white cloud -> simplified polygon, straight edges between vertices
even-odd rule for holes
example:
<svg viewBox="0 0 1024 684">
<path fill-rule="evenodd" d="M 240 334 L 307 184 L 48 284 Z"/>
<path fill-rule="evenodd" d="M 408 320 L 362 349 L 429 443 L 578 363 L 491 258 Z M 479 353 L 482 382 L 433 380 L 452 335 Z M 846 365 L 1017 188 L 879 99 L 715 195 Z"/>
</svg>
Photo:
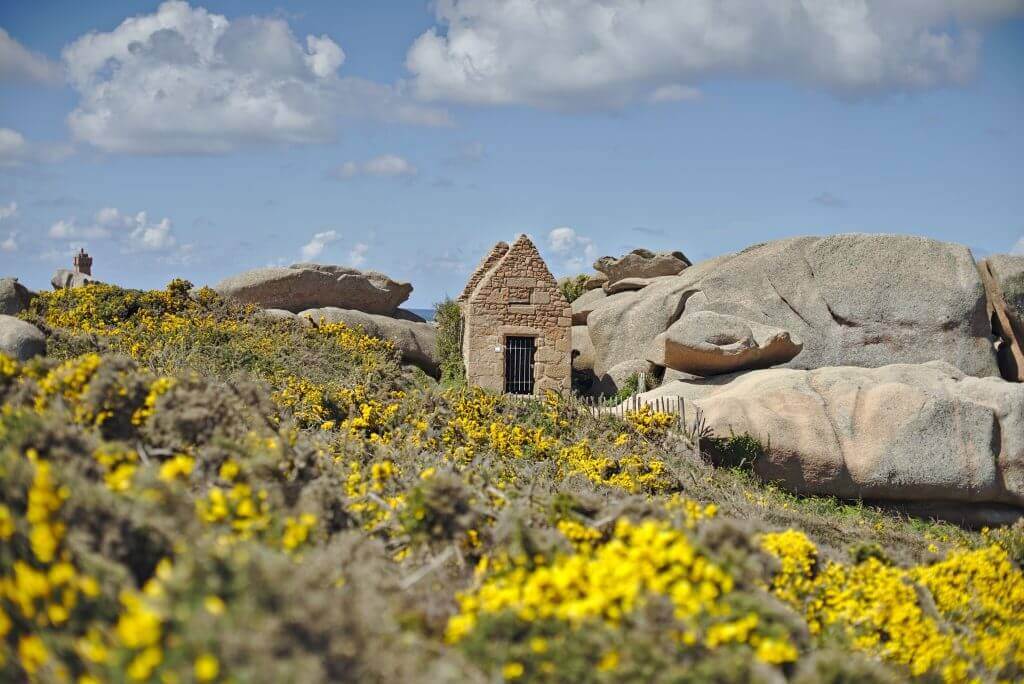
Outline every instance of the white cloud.
<svg viewBox="0 0 1024 684">
<path fill-rule="evenodd" d="M 15 130 L 7 128 L 0 128 L 0 166 L 13 166 L 22 163 L 28 151 L 28 146 L 23 136 Z"/>
<path fill-rule="evenodd" d="M 31 83 L 39 83 L 49 85 L 59 84 L 62 80 L 62 76 L 60 66 L 42 55 L 28 50 L 12 37 L 4 29 L 0 27 L 0 82 Z"/>
<path fill-rule="evenodd" d="M 349 265 L 357 268 L 363 265 L 366 260 L 366 255 L 369 249 L 369 245 L 365 243 L 356 243 L 350 251 L 349 254 Z"/>
<path fill-rule="evenodd" d="M 158 252 L 168 254 L 191 250 L 190 244 L 178 248 L 178 240 L 174 234 L 171 220 L 167 217 L 155 222 L 149 220 L 147 212 L 124 213 L 115 208 L 103 208 L 96 213 L 92 222 L 81 226 L 75 218 L 61 219 L 52 224 L 48 232 L 50 238 L 56 240 L 101 240 L 116 239 L 121 243 L 122 251 L 126 253 L 147 252 Z"/>
<path fill-rule="evenodd" d="M 1010 250 L 1009 254 L 1024 256 L 1024 236 L 1021 236 Z"/>
<path fill-rule="evenodd" d="M 672 84 L 659 87 L 653 91 L 648 99 L 653 103 L 688 101 L 697 100 L 701 98 L 701 93 L 698 89 L 688 86 L 677 84 Z"/>
<path fill-rule="evenodd" d="M 13 217 L 17 215 L 18 207 L 17 203 L 12 201 L 7 206 L 0 205 L 0 222 Z"/>
<path fill-rule="evenodd" d="M 70 146 L 65 144 L 33 143 L 28 141 L 17 131 L 7 128 L 0 128 L 0 167 L 13 167 L 32 162 L 56 162 L 64 159 L 74 151 Z"/>
<path fill-rule="evenodd" d="M 548 235 L 548 246 L 562 261 L 562 272 L 578 272 L 586 269 L 592 264 L 596 257 L 596 248 L 591 239 L 578 233 L 570 227 L 563 226 L 552 229 Z"/>
<path fill-rule="evenodd" d="M 63 57 L 71 85 L 81 97 L 67 121 L 74 137 L 109 152 L 152 154 L 171 153 L 222 153 L 249 143 L 313 143 L 332 139 L 338 119 L 368 118 L 432 125 L 447 123 L 445 112 L 410 102 L 398 88 L 337 74 L 345 58 L 342 48 L 327 36 L 307 36 L 304 44 L 293 34 L 286 20 L 273 17 L 246 17 L 233 20 L 177 0 L 162 3 L 154 13 L 130 17 L 110 32 L 85 34 L 64 48 Z"/>
<path fill-rule="evenodd" d="M 164 218 L 160 222 L 151 224 L 147 222 L 146 212 L 140 212 L 136 217 L 136 227 L 128 234 L 128 245 L 130 249 L 138 251 L 167 251 L 173 249 L 177 243 L 176 237 L 171 233 L 171 223 L 168 218 Z"/>
<path fill-rule="evenodd" d="M 48 231 L 48 235 L 51 239 L 60 240 L 77 239 L 82 240 L 86 239 L 93 240 L 109 239 L 112 234 L 110 230 L 102 226 L 97 225 L 79 226 L 74 218 L 71 219 L 62 219 L 53 223 Z"/>
<path fill-rule="evenodd" d="M 11 253 L 12 252 L 18 251 L 19 247 L 16 240 L 18 233 L 12 230 L 4 241 L 0 243 L 0 251 Z"/>
<path fill-rule="evenodd" d="M 316 233 L 308 243 L 301 248 L 302 258 L 307 261 L 312 260 L 320 256 L 326 246 L 337 241 L 340 237 L 336 230 L 329 230 L 324 232 Z"/>
<path fill-rule="evenodd" d="M 363 162 L 347 161 L 332 171 L 332 175 L 339 180 L 347 180 L 362 175 L 380 177 L 409 177 L 414 176 L 418 173 L 418 169 L 403 157 L 391 154 L 385 154 Z"/>
<path fill-rule="evenodd" d="M 975 71 L 985 24 L 1024 13 L 1024 0 L 775 0 L 532 0 L 438 0 L 434 8 L 439 25 L 420 35 L 405 56 L 416 95 L 427 100 L 446 100 L 482 104 L 522 104 L 559 108 L 616 107 L 641 99 L 665 100 L 693 94 L 687 85 L 718 76 L 773 78 L 811 84 L 845 95 L 920 89 L 967 81 Z"/>
</svg>

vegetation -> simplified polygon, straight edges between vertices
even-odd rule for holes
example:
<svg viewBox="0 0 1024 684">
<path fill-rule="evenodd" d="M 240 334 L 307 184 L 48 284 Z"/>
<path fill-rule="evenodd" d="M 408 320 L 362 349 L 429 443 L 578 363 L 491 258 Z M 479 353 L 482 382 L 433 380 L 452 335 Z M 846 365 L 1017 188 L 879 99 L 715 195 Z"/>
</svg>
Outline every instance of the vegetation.
<svg viewBox="0 0 1024 684">
<path fill-rule="evenodd" d="M 586 286 L 591 277 L 586 274 L 580 274 L 578 275 L 559 279 L 558 285 L 562 293 L 568 302 L 571 303 L 586 292 Z"/>
<path fill-rule="evenodd" d="M 449 387 L 465 386 L 465 369 L 462 354 L 462 317 L 461 310 L 457 302 L 448 298 L 435 305 L 435 321 L 437 325 L 437 350 L 440 361 L 442 384 Z"/>
<path fill-rule="evenodd" d="M 0 680 L 93 682 L 458 681 L 886 682 L 918 677 L 930 681 L 1015 681 L 1024 676 L 1024 527 L 977 533 L 826 498 L 800 498 L 759 482 L 744 468 L 714 467 L 670 416 L 643 407 L 620 418 L 592 414 L 553 394 L 536 401 L 511 400 L 470 388 L 439 388 L 420 374 L 403 373 L 392 345 L 340 324 L 307 329 L 291 321 L 272 321 L 179 282 L 160 292 L 133 292 L 100 285 L 41 295 L 26 316 L 49 331 L 49 357 L 24 364 L 0 356 Z"/>
</svg>

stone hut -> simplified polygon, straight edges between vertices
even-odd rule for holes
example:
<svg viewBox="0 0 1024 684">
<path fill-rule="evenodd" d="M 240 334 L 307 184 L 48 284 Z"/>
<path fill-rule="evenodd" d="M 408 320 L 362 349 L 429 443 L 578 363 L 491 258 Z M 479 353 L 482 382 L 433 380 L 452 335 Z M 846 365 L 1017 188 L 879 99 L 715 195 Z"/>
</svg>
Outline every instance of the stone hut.
<svg viewBox="0 0 1024 684">
<path fill-rule="evenodd" d="M 569 392 L 571 388 L 571 308 L 532 241 L 525 235 L 520 235 L 511 246 L 503 242 L 496 244 L 473 273 L 458 300 L 463 316 L 462 350 L 468 382 L 487 389 L 517 394 L 539 394 L 549 390 Z"/>
</svg>

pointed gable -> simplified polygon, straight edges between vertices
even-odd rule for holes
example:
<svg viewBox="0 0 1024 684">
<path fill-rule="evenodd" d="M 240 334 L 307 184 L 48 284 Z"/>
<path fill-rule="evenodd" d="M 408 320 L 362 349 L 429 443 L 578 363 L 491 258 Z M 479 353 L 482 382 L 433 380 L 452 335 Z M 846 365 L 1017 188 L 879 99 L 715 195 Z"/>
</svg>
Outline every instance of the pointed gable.
<svg viewBox="0 0 1024 684">
<path fill-rule="evenodd" d="M 492 247 L 491 251 L 483 258 L 471 275 L 464 289 L 457 299 L 460 302 L 464 302 L 469 298 L 473 291 L 486 274 L 492 270 L 501 258 L 505 256 L 509 250 L 509 246 L 505 241 L 500 241 Z"/>
<path fill-rule="evenodd" d="M 566 391 L 571 390 L 571 308 L 533 242 L 525 235 L 521 235 L 509 246 L 499 243 L 483 261 L 466 288 L 460 306 L 463 312 L 463 355 L 468 379 L 472 384 L 497 391 L 508 391 L 510 373 L 518 378 L 528 368 L 531 391 L 538 393 L 549 390 Z M 515 361 L 524 348 L 532 349 L 532 363 L 524 366 Z M 513 349 L 507 341 L 518 341 Z"/>
<path fill-rule="evenodd" d="M 511 307 L 541 304 L 566 307 L 569 305 L 535 245 L 526 234 L 521 234 L 491 269 L 485 273 L 483 277 L 469 297 L 472 300 L 489 299 L 499 301 Z"/>
</svg>

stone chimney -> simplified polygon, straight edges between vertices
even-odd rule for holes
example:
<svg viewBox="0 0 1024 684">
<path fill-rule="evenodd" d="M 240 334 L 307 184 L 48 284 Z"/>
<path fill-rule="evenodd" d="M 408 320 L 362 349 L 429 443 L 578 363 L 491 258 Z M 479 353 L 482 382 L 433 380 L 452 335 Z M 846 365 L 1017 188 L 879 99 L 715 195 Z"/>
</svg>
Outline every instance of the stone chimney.
<svg viewBox="0 0 1024 684">
<path fill-rule="evenodd" d="M 74 270 L 79 273 L 89 276 L 91 276 L 91 269 L 93 262 L 92 257 L 87 254 L 83 247 L 73 259 Z"/>
</svg>

